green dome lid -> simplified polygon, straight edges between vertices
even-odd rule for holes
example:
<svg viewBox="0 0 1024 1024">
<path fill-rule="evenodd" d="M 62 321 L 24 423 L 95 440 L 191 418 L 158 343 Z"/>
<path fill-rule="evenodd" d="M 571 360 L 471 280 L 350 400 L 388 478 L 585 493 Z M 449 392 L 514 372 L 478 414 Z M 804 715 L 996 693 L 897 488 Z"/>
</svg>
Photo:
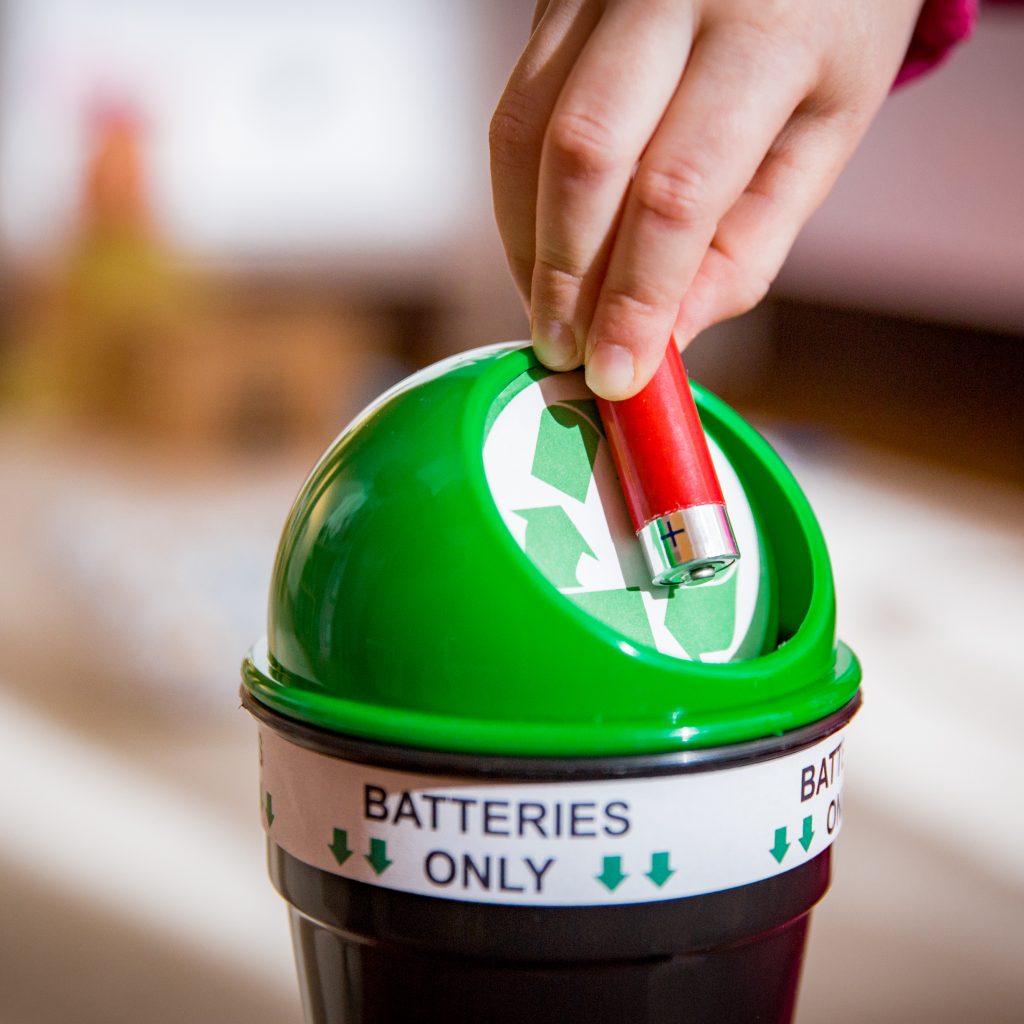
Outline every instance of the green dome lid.
<svg viewBox="0 0 1024 1024">
<path fill-rule="evenodd" d="M 835 596 L 827 551 L 814 515 L 794 479 L 768 444 L 728 406 L 696 385 L 694 392 L 735 520 L 747 523 L 740 571 L 726 584 L 648 593 L 631 574 L 632 547 L 616 532 L 622 496 L 607 486 L 607 448 L 577 375 L 550 375 L 526 348 L 504 345 L 462 355 L 417 374 L 382 396 L 344 431 L 307 478 L 286 523 L 272 578 L 268 635 L 243 664 L 243 681 L 255 699 L 284 715 L 351 736 L 439 750 L 532 756 L 604 756 L 708 747 L 775 735 L 820 719 L 852 700 L 860 683 L 860 667 L 849 649 L 835 641 Z"/>
</svg>

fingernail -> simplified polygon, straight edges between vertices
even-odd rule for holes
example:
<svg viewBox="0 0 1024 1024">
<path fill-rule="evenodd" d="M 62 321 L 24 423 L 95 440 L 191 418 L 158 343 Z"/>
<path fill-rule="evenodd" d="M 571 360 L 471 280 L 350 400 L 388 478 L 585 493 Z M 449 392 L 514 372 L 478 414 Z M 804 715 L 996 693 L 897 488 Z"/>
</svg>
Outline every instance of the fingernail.
<svg viewBox="0 0 1024 1024">
<path fill-rule="evenodd" d="M 635 367 L 632 351 L 620 345 L 606 343 L 597 345 L 586 365 L 586 381 L 591 390 L 601 397 L 611 400 L 623 398 L 632 386 L 635 376 Z"/>
<path fill-rule="evenodd" d="M 533 347 L 540 361 L 551 369 L 562 370 L 573 368 L 579 364 L 579 354 L 574 333 L 568 325 L 553 321 L 542 321 L 534 323 L 532 330 Z"/>
</svg>

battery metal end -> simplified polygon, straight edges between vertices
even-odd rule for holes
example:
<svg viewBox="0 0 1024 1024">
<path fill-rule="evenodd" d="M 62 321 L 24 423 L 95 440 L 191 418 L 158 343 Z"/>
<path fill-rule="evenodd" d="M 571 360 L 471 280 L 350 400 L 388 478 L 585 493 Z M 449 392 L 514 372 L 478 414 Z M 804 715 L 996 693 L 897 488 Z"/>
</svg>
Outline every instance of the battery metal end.
<svg viewBox="0 0 1024 1024">
<path fill-rule="evenodd" d="M 702 582 L 716 577 L 716 569 L 714 565 L 703 565 L 689 571 L 689 576 L 691 581 L 696 582 Z"/>
<path fill-rule="evenodd" d="M 738 548 L 725 506 L 721 504 L 705 504 L 675 511 L 648 522 L 637 534 L 654 584 L 658 586 L 695 586 L 722 577 L 740 557 Z"/>
</svg>

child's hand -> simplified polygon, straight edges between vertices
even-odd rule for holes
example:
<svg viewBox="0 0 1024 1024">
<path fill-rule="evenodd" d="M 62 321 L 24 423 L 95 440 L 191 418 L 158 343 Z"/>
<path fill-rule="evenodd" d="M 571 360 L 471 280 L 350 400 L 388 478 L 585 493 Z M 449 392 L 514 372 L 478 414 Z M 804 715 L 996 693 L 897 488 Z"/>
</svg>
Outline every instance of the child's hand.
<svg viewBox="0 0 1024 1024">
<path fill-rule="evenodd" d="M 706 326 L 755 306 L 776 275 L 798 231 L 830 188 L 891 86 L 909 42 L 923 0 L 539 0 L 533 33 L 497 108 L 491 127 L 492 178 L 497 219 L 515 281 L 531 311 L 531 331 L 538 357 L 555 370 L 586 364 L 588 384 L 600 395 L 614 400 L 631 396 L 653 376 L 672 330 L 684 344 Z"/>
</svg>

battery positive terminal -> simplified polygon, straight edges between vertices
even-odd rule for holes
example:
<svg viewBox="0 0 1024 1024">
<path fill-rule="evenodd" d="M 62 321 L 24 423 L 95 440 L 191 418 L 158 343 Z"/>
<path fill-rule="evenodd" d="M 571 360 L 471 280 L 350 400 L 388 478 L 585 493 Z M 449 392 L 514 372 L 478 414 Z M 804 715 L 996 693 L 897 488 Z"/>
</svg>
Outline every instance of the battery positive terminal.
<svg viewBox="0 0 1024 1024">
<path fill-rule="evenodd" d="M 690 507 L 653 520 L 645 525 L 637 534 L 654 584 L 660 586 L 692 586 L 723 578 L 739 557 L 737 542 L 724 504 L 713 503 Z"/>
</svg>

